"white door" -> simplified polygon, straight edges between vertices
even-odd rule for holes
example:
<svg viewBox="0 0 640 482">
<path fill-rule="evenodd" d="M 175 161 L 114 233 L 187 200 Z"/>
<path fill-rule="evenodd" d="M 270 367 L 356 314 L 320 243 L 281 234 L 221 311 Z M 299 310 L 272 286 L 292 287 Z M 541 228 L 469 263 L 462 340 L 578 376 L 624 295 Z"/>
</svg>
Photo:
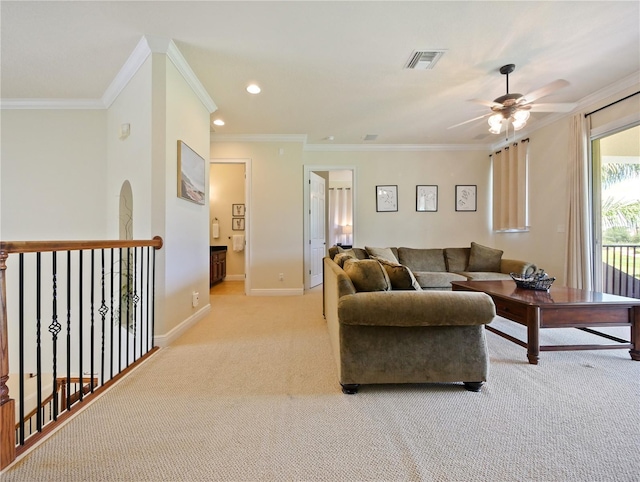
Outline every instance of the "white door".
<svg viewBox="0 0 640 482">
<path fill-rule="evenodd" d="M 325 179 L 312 172 L 311 171 L 310 176 L 310 274 L 310 280 L 309 287 L 311 288 L 322 283 L 322 268 L 323 258 L 326 252 L 325 225 Z"/>
</svg>

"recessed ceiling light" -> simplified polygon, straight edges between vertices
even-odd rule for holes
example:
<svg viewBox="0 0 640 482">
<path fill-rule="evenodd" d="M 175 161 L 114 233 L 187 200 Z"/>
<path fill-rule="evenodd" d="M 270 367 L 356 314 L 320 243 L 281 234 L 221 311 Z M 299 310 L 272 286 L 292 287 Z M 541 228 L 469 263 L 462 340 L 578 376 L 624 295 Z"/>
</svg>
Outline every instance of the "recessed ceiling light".
<svg viewBox="0 0 640 482">
<path fill-rule="evenodd" d="M 224 126 L 225 124 L 225 122 L 221 119 L 217 119 L 213 121 L 213 124 L 217 126 Z"/>
<path fill-rule="evenodd" d="M 246 88 L 247 92 L 248 92 L 252 94 L 257 94 L 261 92 L 261 88 L 257 85 L 255 84 L 251 84 Z"/>
</svg>

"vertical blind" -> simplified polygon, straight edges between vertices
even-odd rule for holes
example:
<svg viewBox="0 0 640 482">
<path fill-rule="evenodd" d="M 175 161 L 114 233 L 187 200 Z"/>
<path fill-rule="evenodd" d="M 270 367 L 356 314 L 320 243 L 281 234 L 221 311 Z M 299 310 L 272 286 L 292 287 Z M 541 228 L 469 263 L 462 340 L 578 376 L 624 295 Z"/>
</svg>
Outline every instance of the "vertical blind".
<svg viewBox="0 0 640 482">
<path fill-rule="evenodd" d="M 529 229 L 528 210 L 528 153 L 529 139 L 525 139 L 494 153 L 491 157 L 493 169 L 493 227 L 495 231 L 525 231 Z"/>
</svg>

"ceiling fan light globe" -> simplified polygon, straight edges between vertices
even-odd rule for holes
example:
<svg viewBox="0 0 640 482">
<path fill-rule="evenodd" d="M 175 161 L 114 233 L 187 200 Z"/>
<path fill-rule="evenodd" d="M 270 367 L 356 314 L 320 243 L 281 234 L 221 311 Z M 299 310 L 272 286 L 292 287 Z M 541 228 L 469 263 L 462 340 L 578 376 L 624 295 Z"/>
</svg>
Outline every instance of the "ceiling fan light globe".
<svg viewBox="0 0 640 482">
<path fill-rule="evenodd" d="M 494 114 L 488 118 L 488 124 L 493 128 L 497 128 L 499 133 L 503 119 L 503 118 L 502 114 Z"/>
<path fill-rule="evenodd" d="M 500 134 L 501 130 L 502 124 L 499 124 L 495 126 L 490 126 L 489 131 L 490 133 L 495 134 Z"/>
<path fill-rule="evenodd" d="M 515 131 L 517 131 L 523 128 L 526 124 L 526 120 L 524 121 L 513 120 L 512 125 Z"/>
<path fill-rule="evenodd" d="M 530 115 L 529 111 L 525 110 L 516 110 L 513 115 L 514 123 L 517 122 L 522 122 L 524 126 L 524 123 L 529 119 Z"/>
</svg>

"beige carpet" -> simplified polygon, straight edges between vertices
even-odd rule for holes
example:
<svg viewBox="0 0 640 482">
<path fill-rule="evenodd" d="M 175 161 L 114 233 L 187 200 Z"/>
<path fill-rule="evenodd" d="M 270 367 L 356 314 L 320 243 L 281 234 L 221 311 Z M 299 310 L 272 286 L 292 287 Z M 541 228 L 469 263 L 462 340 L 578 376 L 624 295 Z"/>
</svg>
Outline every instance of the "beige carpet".
<svg viewBox="0 0 640 482">
<path fill-rule="evenodd" d="M 365 386 L 355 397 L 341 394 L 321 308 L 320 290 L 301 297 L 248 297 L 233 295 L 211 296 L 212 313 L 169 348 L 164 349 L 89 407 L 54 436 L 2 476 L 2 481 L 271 481 L 636 481 L 640 479 L 640 362 L 632 362 L 626 350 L 542 353 L 541 365 L 529 366 L 522 348 L 488 332 L 491 361 L 490 378 L 481 393 L 466 392 L 461 385 Z M 575 330 L 546 330 L 556 339 L 585 335 Z"/>
</svg>

